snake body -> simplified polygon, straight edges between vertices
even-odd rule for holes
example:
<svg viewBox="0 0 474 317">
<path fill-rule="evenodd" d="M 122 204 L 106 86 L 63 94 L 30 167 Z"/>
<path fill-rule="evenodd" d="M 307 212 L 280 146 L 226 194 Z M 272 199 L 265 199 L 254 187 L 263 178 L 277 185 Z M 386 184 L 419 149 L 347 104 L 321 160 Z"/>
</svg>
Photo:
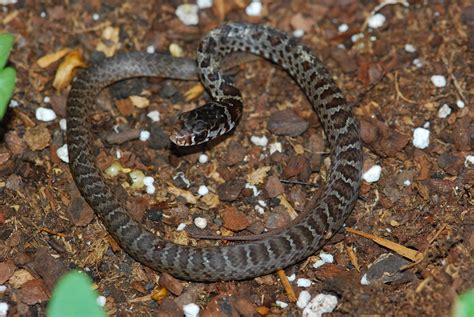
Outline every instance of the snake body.
<svg viewBox="0 0 474 317">
<path fill-rule="evenodd" d="M 109 232 L 132 257 L 153 269 L 171 274 L 179 278 L 198 281 L 241 280 L 267 274 L 301 261 L 315 252 L 340 228 L 355 204 L 360 184 L 362 161 L 362 149 L 357 122 L 343 96 L 323 65 L 309 50 L 284 33 L 267 26 L 238 23 L 229 23 L 211 31 L 203 39 L 198 49 L 197 62 L 201 80 L 213 97 L 215 101 L 192 112 L 183 114 L 180 118 L 179 130 L 171 139 L 177 143 L 184 145 L 206 141 L 233 128 L 242 113 L 242 98 L 237 88 L 222 75 L 220 68 L 223 58 L 231 52 L 244 51 L 265 57 L 284 68 L 296 81 L 303 90 L 320 119 L 331 150 L 331 165 L 328 182 L 323 193 L 311 209 L 299 222 L 284 230 L 260 240 L 224 246 L 194 247 L 174 244 L 153 234 L 131 218 L 114 193 L 108 186 L 96 164 L 91 148 L 92 140 L 88 118 L 93 109 L 96 95 L 105 87 L 118 80 L 141 76 L 154 76 L 181 79 L 196 79 L 198 70 L 195 62 L 185 59 L 137 53 L 121 55 L 104 61 L 80 73 L 74 82 L 67 101 L 67 137 L 71 171 L 74 179 L 83 196 L 99 216 Z"/>
</svg>

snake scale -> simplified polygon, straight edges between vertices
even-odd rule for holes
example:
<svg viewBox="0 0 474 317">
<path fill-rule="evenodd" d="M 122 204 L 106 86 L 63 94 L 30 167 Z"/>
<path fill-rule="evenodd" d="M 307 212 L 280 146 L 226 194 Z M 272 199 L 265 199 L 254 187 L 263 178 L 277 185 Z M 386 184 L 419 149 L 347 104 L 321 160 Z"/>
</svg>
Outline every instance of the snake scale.
<svg viewBox="0 0 474 317">
<path fill-rule="evenodd" d="M 323 64 L 305 47 L 284 33 L 268 26 L 239 23 L 229 23 L 211 31 L 203 38 L 198 50 L 197 61 L 153 54 L 137 53 L 122 54 L 103 61 L 81 72 L 74 81 L 67 102 L 67 137 L 70 166 L 74 180 L 83 196 L 100 218 L 109 232 L 132 257 L 155 270 L 169 273 L 179 278 L 196 281 L 241 280 L 263 275 L 291 265 L 306 258 L 315 252 L 340 228 L 355 204 L 360 184 L 362 163 L 362 150 L 357 121 L 352 115 L 350 107 Z M 242 114 L 242 98 L 238 89 L 222 75 L 220 68 L 224 57 L 228 54 L 239 51 L 249 52 L 271 60 L 287 71 L 303 90 L 320 119 L 331 150 L 331 166 L 328 180 L 323 192 L 312 209 L 298 222 L 282 231 L 259 240 L 228 245 L 197 247 L 178 245 L 159 237 L 131 218 L 105 180 L 96 164 L 91 147 L 92 142 L 91 125 L 88 119 L 92 112 L 97 94 L 107 86 L 119 80 L 142 76 L 154 76 L 187 80 L 196 79 L 198 75 L 215 101 L 180 116 L 177 131 L 170 139 L 179 145 L 188 145 L 204 142 L 233 128 Z"/>
</svg>

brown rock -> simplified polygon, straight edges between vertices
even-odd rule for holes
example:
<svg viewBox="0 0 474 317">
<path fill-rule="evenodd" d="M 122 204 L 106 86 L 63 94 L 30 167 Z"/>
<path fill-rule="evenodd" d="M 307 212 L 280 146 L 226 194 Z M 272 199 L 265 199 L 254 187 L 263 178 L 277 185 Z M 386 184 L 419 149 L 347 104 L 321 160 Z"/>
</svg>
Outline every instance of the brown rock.
<svg viewBox="0 0 474 317">
<path fill-rule="evenodd" d="M 26 147 L 25 143 L 22 138 L 19 137 L 16 131 L 9 131 L 9 132 L 5 134 L 5 142 L 7 146 L 8 149 L 15 155 L 20 155 L 25 151 Z"/>
<path fill-rule="evenodd" d="M 461 170 L 463 169 L 464 161 L 463 157 L 459 155 L 454 155 L 450 153 L 442 153 L 438 158 L 438 166 L 441 168 L 447 173 L 451 175 L 458 175 Z"/>
<path fill-rule="evenodd" d="M 167 273 L 162 273 L 159 280 L 159 285 L 166 288 L 166 289 L 172 293 L 177 296 L 181 295 L 181 294 L 183 290 L 183 284 L 178 280 L 169 274 Z"/>
<path fill-rule="evenodd" d="M 219 198 L 222 201 L 235 201 L 238 197 L 245 185 L 245 180 L 241 179 L 234 179 L 220 185 L 217 190 Z"/>
<path fill-rule="evenodd" d="M 223 226 L 228 229 L 234 231 L 240 231 L 248 227 L 250 223 L 245 214 L 237 209 L 237 208 L 231 206 L 226 208 L 222 211 L 221 216 L 223 220 Z"/>
<path fill-rule="evenodd" d="M 246 152 L 245 148 L 239 143 L 241 142 L 231 141 L 227 147 L 227 151 L 224 157 L 224 162 L 227 166 L 231 166 L 236 164 L 242 162 L 245 156 Z"/>
<path fill-rule="evenodd" d="M 284 193 L 284 189 L 283 185 L 278 178 L 279 177 L 273 176 L 269 176 L 265 185 L 265 189 L 267 193 L 268 197 L 273 198 L 283 193 Z"/>
<path fill-rule="evenodd" d="M 28 305 L 34 305 L 48 300 L 48 293 L 46 288 L 42 280 L 38 279 L 34 279 L 24 283 L 21 288 L 18 292 L 18 297 L 19 301 L 24 303 Z"/>
<path fill-rule="evenodd" d="M 47 248 L 40 248 L 36 253 L 33 261 L 32 266 L 36 273 L 41 276 L 47 288 L 51 291 L 55 285 L 58 279 L 65 274 L 68 270 L 67 266 L 62 262 L 60 258 L 55 258 L 51 256 Z"/>
<path fill-rule="evenodd" d="M 46 126 L 41 124 L 29 129 L 25 133 L 23 138 L 24 140 L 31 150 L 35 151 L 44 149 L 49 145 L 51 138 L 50 133 Z"/>
<path fill-rule="evenodd" d="M 137 129 L 129 129 L 124 131 L 117 133 L 114 132 L 107 135 L 106 137 L 106 141 L 110 144 L 121 144 L 131 140 L 137 139 L 140 135 L 141 130 Z"/>
<path fill-rule="evenodd" d="M 282 111 L 276 112 L 271 115 L 268 122 L 268 127 L 269 131 L 276 135 L 293 136 L 299 136 L 307 130 L 308 126 L 308 122 L 297 115 L 292 109 L 287 109 Z"/>
<path fill-rule="evenodd" d="M 5 151 L 0 151 L 0 166 L 5 164 L 5 163 L 9 161 L 11 156 L 9 152 Z"/>
<path fill-rule="evenodd" d="M 236 298 L 232 294 L 222 293 L 212 298 L 208 305 L 200 317 L 239 317 L 240 315 L 238 311 L 235 306 Z"/>
<path fill-rule="evenodd" d="M 254 316 L 256 312 L 256 306 L 246 298 L 245 298 L 240 297 L 235 300 L 235 302 L 234 306 L 240 315 L 241 316 Z"/>
<path fill-rule="evenodd" d="M 302 155 L 297 155 L 290 157 L 290 158 L 288 162 L 283 171 L 283 176 L 286 178 L 290 178 L 298 175 L 300 180 L 304 180 L 310 175 L 311 171 L 308 160 Z"/>
<path fill-rule="evenodd" d="M 286 227 L 291 221 L 290 215 L 288 213 L 285 207 L 280 205 L 274 208 L 273 208 L 272 212 L 268 218 L 266 223 L 265 226 L 267 229 L 272 230 Z"/>
<path fill-rule="evenodd" d="M 453 130 L 453 137 L 455 146 L 458 151 L 469 151 L 473 149 L 474 143 L 474 125 L 472 124 L 472 120 L 469 116 L 465 116 L 457 121 L 455 126 Z"/>
<path fill-rule="evenodd" d="M 0 284 L 4 284 L 13 274 L 15 271 L 16 267 L 14 263 L 12 261 L 8 260 L 5 262 L 1 262 L 0 265 Z"/>
<path fill-rule="evenodd" d="M 85 226 L 89 224 L 93 220 L 94 216 L 94 212 L 84 199 L 80 196 L 74 196 L 67 210 L 68 212 L 69 218 L 74 225 L 79 226 Z"/>
<path fill-rule="evenodd" d="M 115 104 L 121 115 L 126 116 L 128 116 L 132 114 L 134 110 L 134 107 L 132 102 L 130 98 L 126 98 L 124 99 L 120 99 L 115 102 Z"/>
<path fill-rule="evenodd" d="M 165 317 L 181 317 L 184 315 L 183 311 L 175 302 L 175 301 L 170 298 L 165 298 L 161 303 L 161 304 L 157 311 L 156 316 Z"/>
<path fill-rule="evenodd" d="M 60 95 L 52 94 L 54 95 L 50 96 L 50 100 L 51 106 L 55 113 L 60 116 L 64 118 L 66 117 L 66 103 L 67 97 L 64 95 Z"/>
<path fill-rule="evenodd" d="M 22 179 L 19 175 L 13 174 L 12 174 L 7 178 L 5 187 L 11 190 L 16 190 L 18 191 L 22 189 L 23 188 L 22 183 Z"/>
</svg>

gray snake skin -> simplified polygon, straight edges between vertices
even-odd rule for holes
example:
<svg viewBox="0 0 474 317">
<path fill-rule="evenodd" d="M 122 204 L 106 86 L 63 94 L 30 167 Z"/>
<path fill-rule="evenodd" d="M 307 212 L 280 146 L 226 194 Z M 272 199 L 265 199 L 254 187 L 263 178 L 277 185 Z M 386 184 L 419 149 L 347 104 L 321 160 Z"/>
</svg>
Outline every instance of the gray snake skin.
<svg viewBox="0 0 474 317">
<path fill-rule="evenodd" d="M 155 270 L 169 273 L 179 278 L 196 281 L 241 280 L 263 275 L 287 267 L 312 255 L 340 228 L 355 204 L 360 186 L 362 162 L 362 149 L 357 122 L 343 96 L 323 65 L 307 48 L 298 44 L 296 40 L 277 30 L 266 26 L 237 23 L 229 23 L 208 33 L 203 39 L 198 51 L 198 64 L 201 80 L 215 99 L 212 103 L 180 117 L 179 131 L 170 138 L 178 144 L 186 145 L 202 142 L 232 129 L 241 114 L 242 99 L 239 91 L 223 77 L 219 69 L 224 56 L 234 51 L 245 51 L 265 57 L 284 68 L 296 81 L 303 90 L 320 119 L 331 150 L 331 165 L 329 177 L 323 193 L 308 213 L 296 224 L 274 235 L 255 241 L 222 246 L 196 247 L 177 245 L 154 235 L 130 217 L 116 195 L 106 183 L 101 171 L 97 168 L 91 146 L 92 142 L 91 127 L 88 117 L 93 111 L 97 94 L 105 87 L 121 79 L 143 76 L 154 76 L 188 80 L 196 79 L 198 70 L 194 61 L 141 53 L 124 54 L 104 61 L 80 73 L 74 82 L 67 101 L 67 137 L 71 171 L 74 179 L 83 196 L 99 216 L 109 232 L 121 244 L 122 248 L 137 260 Z M 210 108 L 217 108 L 217 114 L 209 112 Z M 206 120 L 212 122 L 206 126 Z"/>
</svg>

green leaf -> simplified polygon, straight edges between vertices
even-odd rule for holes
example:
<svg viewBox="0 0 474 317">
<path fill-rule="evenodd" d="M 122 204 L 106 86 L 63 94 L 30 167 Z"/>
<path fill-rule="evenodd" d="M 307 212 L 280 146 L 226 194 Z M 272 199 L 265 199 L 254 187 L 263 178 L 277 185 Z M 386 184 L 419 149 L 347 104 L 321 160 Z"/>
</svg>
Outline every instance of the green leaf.
<svg viewBox="0 0 474 317">
<path fill-rule="evenodd" d="M 89 278 L 85 274 L 75 271 L 68 273 L 61 278 L 55 287 L 49 303 L 46 316 L 51 317 L 63 317 L 61 316 L 76 317 L 88 316 L 93 317 L 105 317 L 106 315 L 102 308 L 97 304 L 96 300 L 98 295 L 92 288 L 92 284 Z"/>
<path fill-rule="evenodd" d="M 13 46 L 14 41 L 14 37 L 12 34 L 8 33 L 2 33 L 4 34 L 0 34 L 0 69 L 3 69 L 6 64 L 7 61 Z"/>
<path fill-rule="evenodd" d="M 14 68 L 8 67 L 4 69 L 0 69 L 0 121 L 4 116 L 6 111 L 9 103 L 9 101 L 12 96 L 15 89 L 16 77 L 16 72 Z"/>
<path fill-rule="evenodd" d="M 460 295 L 456 301 L 455 306 L 454 305 L 453 317 L 470 317 L 474 316 L 474 289 Z"/>
</svg>

